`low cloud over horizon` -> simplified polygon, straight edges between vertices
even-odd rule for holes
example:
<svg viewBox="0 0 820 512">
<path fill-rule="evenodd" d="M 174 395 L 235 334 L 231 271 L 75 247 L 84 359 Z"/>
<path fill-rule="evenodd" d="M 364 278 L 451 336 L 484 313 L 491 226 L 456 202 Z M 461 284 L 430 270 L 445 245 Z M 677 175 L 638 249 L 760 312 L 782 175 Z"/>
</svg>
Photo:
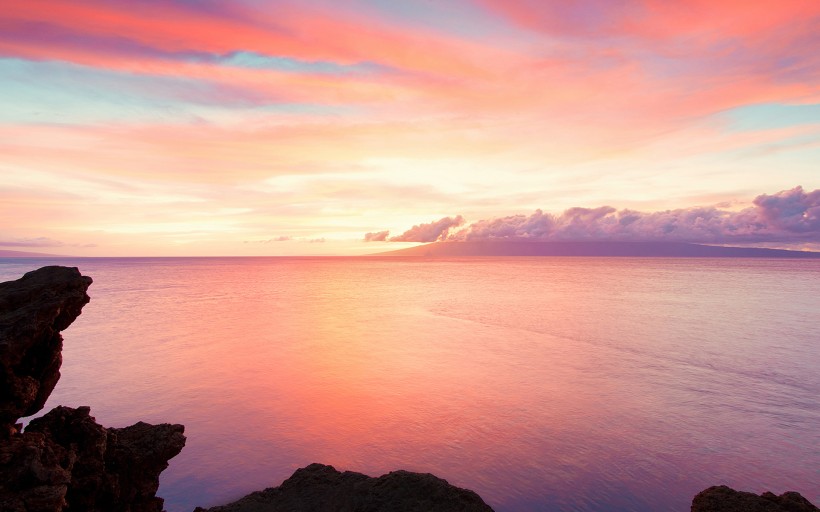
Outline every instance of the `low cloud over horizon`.
<svg viewBox="0 0 820 512">
<path fill-rule="evenodd" d="M 389 234 L 388 229 L 383 231 L 375 232 L 370 232 L 366 233 L 364 237 L 364 241 L 370 242 L 371 241 L 386 241 Z"/>
<path fill-rule="evenodd" d="M 78 244 L 67 244 L 61 241 L 46 237 L 34 237 L 31 238 L 0 239 L 0 248 L 4 247 L 25 248 L 45 248 L 68 247 L 92 248 L 97 246 L 97 244 L 90 243 Z"/>
<path fill-rule="evenodd" d="M 559 214 L 544 213 L 540 208 L 530 215 L 517 215 L 479 220 L 455 232 L 450 231 L 464 223 L 462 216 L 444 218 L 430 223 L 417 225 L 398 236 L 388 238 L 388 231 L 365 234 L 365 241 L 418 242 L 497 240 L 559 241 L 607 240 L 618 241 L 666 241 L 723 244 L 728 243 L 820 243 L 820 189 L 809 192 L 798 186 L 771 195 L 761 194 L 752 201 L 752 206 L 738 211 L 729 210 L 721 206 L 701 206 L 654 212 L 647 212 L 603 206 L 592 208 L 572 207 Z"/>
<path fill-rule="evenodd" d="M 396 242 L 431 242 L 442 241 L 447 239 L 450 229 L 463 225 L 465 219 L 460 215 L 453 217 L 445 217 L 437 221 L 415 225 L 411 228 L 400 235 L 388 238 L 389 234 L 388 230 L 366 233 L 364 237 L 365 242 L 385 241 Z"/>
</svg>

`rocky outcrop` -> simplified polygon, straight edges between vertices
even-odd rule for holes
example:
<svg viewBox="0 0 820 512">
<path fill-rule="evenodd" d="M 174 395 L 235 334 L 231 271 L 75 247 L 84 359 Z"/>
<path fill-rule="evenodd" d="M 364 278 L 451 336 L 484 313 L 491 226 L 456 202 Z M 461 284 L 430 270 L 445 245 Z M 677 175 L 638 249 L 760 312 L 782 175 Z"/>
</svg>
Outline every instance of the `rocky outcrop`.
<svg viewBox="0 0 820 512">
<path fill-rule="evenodd" d="M 76 268 L 52 266 L 27 273 L 20 280 L 0 283 L 0 425 L 2 429 L 0 436 L 9 432 L 9 428 L 21 417 L 29 416 L 41 410 L 60 377 L 62 338 L 60 332 L 69 326 L 80 314 L 82 308 L 90 299 L 86 292 L 92 281 L 90 277 L 82 276 Z"/>
<path fill-rule="evenodd" d="M 697 494 L 693 500 L 690 512 L 818 512 L 818 508 L 797 492 L 786 492 L 778 496 L 770 492 L 766 492 L 760 495 L 748 492 L 736 491 L 726 486 L 713 486 Z"/>
<path fill-rule="evenodd" d="M 19 280 L 0 284 L 0 412 L 3 430 L 0 436 L 0 509 L 4 512 L 161 512 L 163 500 L 155 496 L 159 483 L 159 475 L 185 444 L 183 425 L 151 425 L 141 422 L 126 428 L 106 428 L 95 422 L 88 407 L 71 408 L 59 406 L 40 418 L 32 420 L 23 433 L 15 423 L 19 418 L 39 411 L 59 378 L 62 342 L 60 332 L 71 324 L 89 300 L 86 291 L 92 280 L 81 275 L 76 268 L 46 267 L 27 274 Z"/>
<path fill-rule="evenodd" d="M 330 512 L 348 511 L 367 512 L 391 511 L 396 512 L 429 512 L 462 511 L 489 512 L 493 511 L 475 492 L 450 485 L 447 481 L 430 474 L 397 471 L 375 478 L 349 471 L 339 472 L 329 465 L 312 464 L 298 470 L 278 487 L 253 493 L 231 504 L 208 509 L 198 508 L 193 512 L 290 512 L 297 511 Z"/>
<path fill-rule="evenodd" d="M 158 512 L 162 510 L 163 500 L 155 496 L 159 483 L 159 474 L 168 466 L 167 461 L 179 453 L 185 444 L 182 425 L 151 425 L 141 422 L 127 428 L 106 428 L 96 423 L 88 407 L 73 408 L 58 406 L 44 416 L 31 421 L 25 432 L 13 436 L 6 442 L 0 442 L 0 510 L 12 512 L 65 511 Z"/>
<path fill-rule="evenodd" d="M 353 472 L 339 472 L 331 466 L 312 464 L 305 468 L 299 469 L 279 486 L 250 494 L 233 503 L 208 509 L 197 507 L 193 512 L 331 512 L 354 511 L 359 512 L 492 511 L 474 491 L 453 487 L 446 481 L 432 475 L 398 471 L 376 478 Z M 691 512 L 820 512 L 818 508 L 797 492 L 786 492 L 779 496 L 766 492 L 761 495 L 736 491 L 726 486 L 713 486 L 699 493 L 692 501 Z"/>
<path fill-rule="evenodd" d="M 105 428 L 95 422 L 88 407 L 71 408 L 59 406 L 44 416 L 31 421 L 23 435 L 38 434 L 53 442 L 52 449 L 57 456 L 59 465 L 69 473 L 71 477 L 66 492 L 67 510 L 151 512 L 162 510 L 162 499 L 155 496 L 159 483 L 159 475 L 168 465 L 168 460 L 178 454 L 185 444 L 184 429 L 182 425 L 151 425 L 141 422 L 126 428 Z"/>
</svg>

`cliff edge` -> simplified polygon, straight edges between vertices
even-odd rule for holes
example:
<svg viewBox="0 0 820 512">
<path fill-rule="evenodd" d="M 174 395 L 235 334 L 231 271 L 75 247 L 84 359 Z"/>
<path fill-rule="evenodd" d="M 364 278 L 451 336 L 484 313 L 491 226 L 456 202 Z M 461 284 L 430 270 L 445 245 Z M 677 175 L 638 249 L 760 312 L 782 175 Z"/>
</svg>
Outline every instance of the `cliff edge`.
<svg viewBox="0 0 820 512">
<path fill-rule="evenodd" d="M 93 281 L 74 268 L 51 266 L 27 273 L 20 280 L 0 283 L 0 509 L 4 512 L 162 512 L 163 500 L 155 495 L 159 482 L 159 474 L 168 466 L 168 460 L 178 454 L 185 444 L 184 426 L 171 424 L 151 425 L 141 422 L 126 428 L 106 428 L 96 423 L 88 407 L 73 408 L 58 406 L 40 418 L 32 420 L 24 432 L 17 420 L 40 411 L 59 380 L 63 339 L 61 334 L 80 314 L 83 307 L 90 299 L 86 291 Z"/>
</svg>

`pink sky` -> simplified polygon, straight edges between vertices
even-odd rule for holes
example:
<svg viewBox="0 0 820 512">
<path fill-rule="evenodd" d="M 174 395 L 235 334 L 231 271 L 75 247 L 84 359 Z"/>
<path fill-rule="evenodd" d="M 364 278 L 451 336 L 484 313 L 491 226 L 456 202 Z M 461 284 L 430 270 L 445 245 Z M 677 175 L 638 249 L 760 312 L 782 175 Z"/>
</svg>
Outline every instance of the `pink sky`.
<svg viewBox="0 0 820 512">
<path fill-rule="evenodd" d="M 403 247 L 415 226 L 420 232 L 446 225 L 449 234 L 508 233 L 536 221 L 571 222 L 578 237 L 626 236 L 612 224 L 638 214 L 642 233 L 669 233 L 669 218 L 680 228 L 670 239 L 820 248 L 820 84 L 820 4 L 815 0 L 743 1 L 630 1 L 453 0 L 448 2 L 367 0 L 336 1 L 12 0 L 0 15 L 0 248 L 82 255 L 233 255 L 362 254 Z M 771 204 L 790 206 L 772 214 Z"/>
</svg>

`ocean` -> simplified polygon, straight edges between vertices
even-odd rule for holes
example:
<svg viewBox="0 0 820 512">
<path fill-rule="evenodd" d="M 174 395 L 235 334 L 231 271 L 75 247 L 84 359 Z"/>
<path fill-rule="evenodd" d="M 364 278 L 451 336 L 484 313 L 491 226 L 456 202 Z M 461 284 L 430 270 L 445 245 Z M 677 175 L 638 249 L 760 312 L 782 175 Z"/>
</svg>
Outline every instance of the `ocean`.
<svg viewBox="0 0 820 512">
<path fill-rule="evenodd" d="M 820 260 L 599 258 L 475 258 L 437 259 L 375 258 L 188 258 L 0 259 L 0 282 L 18 278 L 25 272 L 53 262 L 76 267 L 94 279 L 83 314 L 66 331 L 62 377 L 46 407 L 91 405 L 91 412 L 102 425 L 121 427 L 140 421 L 183 423 L 189 442 L 162 475 L 160 491 L 169 512 L 190 512 L 196 506 L 213 506 L 280 483 L 296 469 L 315 461 L 375 476 L 397 469 L 434 473 L 456 485 L 477 491 L 496 511 L 687 511 L 695 493 L 717 483 L 752 492 L 796 490 L 818 505 L 820 496 Z"/>
</svg>

